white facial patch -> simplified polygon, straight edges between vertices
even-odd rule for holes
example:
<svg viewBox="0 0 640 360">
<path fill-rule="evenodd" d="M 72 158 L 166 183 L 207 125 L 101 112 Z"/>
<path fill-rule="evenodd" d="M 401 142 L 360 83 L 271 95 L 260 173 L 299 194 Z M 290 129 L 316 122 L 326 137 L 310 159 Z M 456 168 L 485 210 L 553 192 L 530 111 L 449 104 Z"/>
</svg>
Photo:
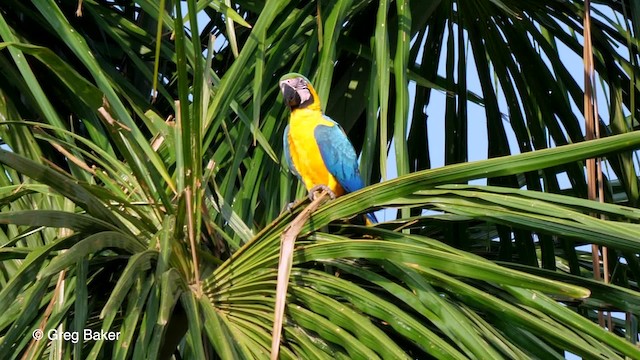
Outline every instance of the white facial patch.
<svg viewBox="0 0 640 360">
<path fill-rule="evenodd" d="M 299 81 L 296 87 L 298 95 L 299 95 L 301 104 L 305 104 L 310 101 L 312 102 L 313 101 L 311 93 L 308 88 L 307 85 L 306 81 L 303 79 L 299 79 Z"/>
</svg>

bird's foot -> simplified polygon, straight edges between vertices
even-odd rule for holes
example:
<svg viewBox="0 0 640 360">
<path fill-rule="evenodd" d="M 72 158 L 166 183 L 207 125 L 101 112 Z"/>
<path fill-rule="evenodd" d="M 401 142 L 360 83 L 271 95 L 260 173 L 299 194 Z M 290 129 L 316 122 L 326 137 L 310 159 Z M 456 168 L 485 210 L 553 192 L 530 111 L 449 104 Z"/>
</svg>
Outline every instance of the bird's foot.
<svg viewBox="0 0 640 360">
<path fill-rule="evenodd" d="M 329 196 L 332 200 L 336 198 L 336 196 L 334 192 L 327 186 L 322 184 L 312 187 L 309 191 L 308 198 L 312 201 L 314 200 L 316 196 L 316 192 L 320 192 L 322 190 L 327 192 Z"/>
<path fill-rule="evenodd" d="M 288 203 L 285 208 L 285 209 L 288 213 L 292 213 L 294 208 L 300 203 L 295 201 L 294 201 L 289 203 Z"/>
<path fill-rule="evenodd" d="M 294 209 L 299 206 L 304 202 L 307 200 L 305 198 L 301 198 L 303 199 L 295 200 L 287 204 L 283 210 L 283 212 L 285 211 L 291 214 L 292 212 L 293 214 Z"/>
</svg>

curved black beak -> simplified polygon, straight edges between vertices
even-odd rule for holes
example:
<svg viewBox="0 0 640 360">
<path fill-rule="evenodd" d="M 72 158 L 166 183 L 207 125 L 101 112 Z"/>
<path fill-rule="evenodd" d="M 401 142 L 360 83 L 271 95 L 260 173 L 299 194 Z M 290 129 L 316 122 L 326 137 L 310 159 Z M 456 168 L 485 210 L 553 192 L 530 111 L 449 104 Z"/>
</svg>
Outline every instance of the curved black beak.
<svg viewBox="0 0 640 360">
<path fill-rule="evenodd" d="M 301 102 L 301 99 L 295 88 L 292 86 L 286 80 L 281 82 L 280 83 L 280 88 L 286 105 L 293 109 L 299 106 Z"/>
</svg>

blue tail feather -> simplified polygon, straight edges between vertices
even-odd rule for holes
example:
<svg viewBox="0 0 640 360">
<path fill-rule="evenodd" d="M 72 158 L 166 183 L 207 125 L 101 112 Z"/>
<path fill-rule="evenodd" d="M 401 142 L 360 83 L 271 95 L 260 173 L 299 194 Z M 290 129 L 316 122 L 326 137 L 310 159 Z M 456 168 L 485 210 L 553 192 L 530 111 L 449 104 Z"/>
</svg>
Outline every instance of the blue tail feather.
<svg viewBox="0 0 640 360">
<path fill-rule="evenodd" d="M 367 225 L 371 225 L 379 223 L 376 217 L 373 213 L 368 213 L 364 215 L 366 216 L 366 221 Z"/>
</svg>

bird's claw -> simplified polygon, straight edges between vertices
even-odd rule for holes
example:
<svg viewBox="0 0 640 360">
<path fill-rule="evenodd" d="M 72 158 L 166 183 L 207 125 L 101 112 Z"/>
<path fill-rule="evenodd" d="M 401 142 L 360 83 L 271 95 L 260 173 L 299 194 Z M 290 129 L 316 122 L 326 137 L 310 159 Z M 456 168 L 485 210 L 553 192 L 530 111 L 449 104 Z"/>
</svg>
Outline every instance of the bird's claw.
<svg viewBox="0 0 640 360">
<path fill-rule="evenodd" d="M 317 185 L 311 188 L 308 195 L 309 198 L 312 202 L 315 198 L 317 192 L 322 190 L 326 191 L 331 199 L 334 200 L 336 197 L 335 193 L 328 187 L 328 186 L 320 184 L 322 185 Z"/>
<path fill-rule="evenodd" d="M 312 201 L 318 196 L 319 196 L 322 191 L 326 191 L 329 196 L 332 200 L 336 198 L 335 194 L 328 186 L 324 185 L 317 185 L 310 189 L 308 194 L 308 198 Z M 298 200 L 288 203 L 283 210 L 283 212 L 286 211 L 290 214 L 292 214 L 295 208 L 306 200 L 303 198 Z"/>
</svg>

